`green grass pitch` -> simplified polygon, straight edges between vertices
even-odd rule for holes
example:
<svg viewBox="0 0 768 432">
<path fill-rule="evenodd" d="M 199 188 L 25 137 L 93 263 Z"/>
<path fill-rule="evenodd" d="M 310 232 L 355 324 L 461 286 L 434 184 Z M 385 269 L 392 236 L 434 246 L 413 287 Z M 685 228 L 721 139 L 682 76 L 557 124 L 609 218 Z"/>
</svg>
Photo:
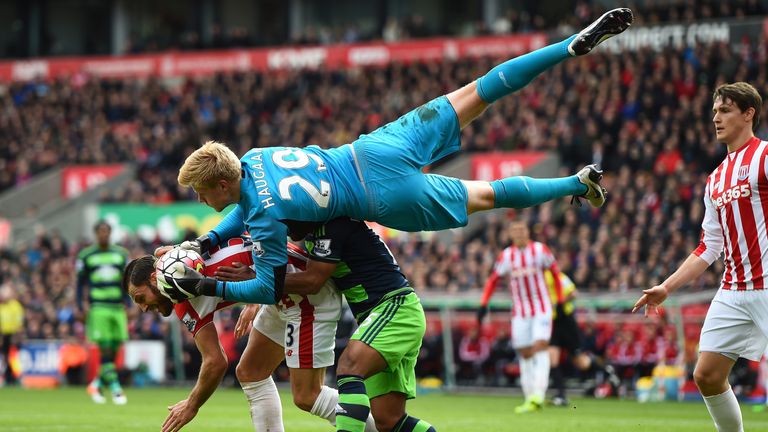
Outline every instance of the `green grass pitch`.
<svg viewBox="0 0 768 432">
<path fill-rule="evenodd" d="M 512 431 L 559 432 L 589 431 L 594 432 L 684 431 L 697 432 L 715 430 L 703 403 L 656 403 L 640 404 L 634 401 L 576 399 L 570 408 L 549 407 L 539 413 L 514 415 L 512 408 L 522 400 L 514 397 L 461 394 L 454 395 L 433 393 L 409 402 L 409 412 L 434 424 L 439 432 L 489 431 L 494 432 Z M 186 397 L 188 389 L 176 388 L 126 389 L 129 401 L 127 406 L 93 405 L 83 388 L 65 388 L 53 390 L 27 390 L 16 388 L 0 388 L 0 430 L 5 432 L 18 431 L 135 431 L 158 430 L 165 417 L 166 407 Z M 199 412 L 197 416 L 184 430 L 189 431 L 252 431 L 247 405 L 242 393 L 235 389 L 220 389 Z M 323 421 L 294 407 L 288 392 L 281 392 L 286 430 L 302 432 L 331 431 L 331 427 Z M 768 431 L 768 412 L 753 412 L 750 406 L 742 405 L 747 431 Z"/>
</svg>

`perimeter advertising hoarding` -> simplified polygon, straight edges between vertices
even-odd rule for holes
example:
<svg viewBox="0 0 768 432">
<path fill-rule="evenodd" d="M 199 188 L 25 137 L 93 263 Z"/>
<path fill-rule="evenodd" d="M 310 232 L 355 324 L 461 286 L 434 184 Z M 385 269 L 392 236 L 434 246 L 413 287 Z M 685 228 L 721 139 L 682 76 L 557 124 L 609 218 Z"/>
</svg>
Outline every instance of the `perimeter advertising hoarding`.
<svg viewBox="0 0 768 432">
<path fill-rule="evenodd" d="M 107 220 L 113 228 L 113 240 L 120 241 L 128 235 L 135 235 L 147 242 L 158 240 L 164 243 L 175 243 L 180 241 L 187 229 L 192 229 L 198 234 L 206 232 L 215 227 L 222 218 L 228 211 L 217 213 L 205 205 L 195 202 L 184 202 L 165 205 L 131 204 L 99 204 L 98 209 L 99 218 Z"/>
</svg>

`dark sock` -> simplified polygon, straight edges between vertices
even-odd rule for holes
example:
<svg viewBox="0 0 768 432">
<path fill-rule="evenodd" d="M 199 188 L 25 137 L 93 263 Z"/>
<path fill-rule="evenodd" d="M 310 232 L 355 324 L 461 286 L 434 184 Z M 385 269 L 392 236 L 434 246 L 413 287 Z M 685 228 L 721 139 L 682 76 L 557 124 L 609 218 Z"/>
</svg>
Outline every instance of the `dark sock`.
<svg viewBox="0 0 768 432">
<path fill-rule="evenodd" d="M 393 432 L 436 432 L 436 429 L 432 425 L 425 421 L 414 417 L 410 416 L 406 413 L 398 422 L 396 426 L 394 427 Z"/>
<path fill-rule="evenodd" d="M 551 374 L 553 381 L 553 386 L 556 391 L 556 396 L 564 398 L 566 397 L 565 393 L 564 380 L 563 374 L 562 365 L 558 365 L 557 367 L 551 369 Z"/>
<path fill-rule="evenodd" d="M 354 432 L 364 432 L 366 421 L 370 412 L 370 402 L 367 395 L 363 377 L 355 375 L 338 375 L 337 382 L 339 394 L 339 402 L 336 411 L 336 421 L 337 431 Z"/>
</svg>

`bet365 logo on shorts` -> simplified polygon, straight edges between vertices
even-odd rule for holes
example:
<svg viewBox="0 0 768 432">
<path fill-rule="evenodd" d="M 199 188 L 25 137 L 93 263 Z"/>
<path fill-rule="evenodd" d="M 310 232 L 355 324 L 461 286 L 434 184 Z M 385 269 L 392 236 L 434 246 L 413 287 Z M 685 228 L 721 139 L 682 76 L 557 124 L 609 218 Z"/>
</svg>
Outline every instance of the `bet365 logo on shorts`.
<svg viewBox="0 0 768 432">
<path fill-rule="evenodd" d="M 315 242 L 314 252 L 315 256 L 324 257 L 328 257 L 331 253 L 331 239 L 320 239 Z"/>
</svg>

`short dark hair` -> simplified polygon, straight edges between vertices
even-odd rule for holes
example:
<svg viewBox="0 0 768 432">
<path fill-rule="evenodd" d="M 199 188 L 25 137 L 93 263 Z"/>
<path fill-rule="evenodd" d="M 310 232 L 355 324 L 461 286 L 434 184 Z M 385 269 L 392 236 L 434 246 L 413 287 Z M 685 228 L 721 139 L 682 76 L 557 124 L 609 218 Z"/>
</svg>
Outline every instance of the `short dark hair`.
<svg viewBox="0 0 768 432">
<path fill-rule="evenodd" d="M 158 259 L 151 255 L 146 255 L 129 262 L 124 271 L 122 281 L 122 289 L 130 295 L 129 286 L 131 285 L 136 286 L 148 284 L 150 279 L 150 275 L 155 271 L 155 262 Z"/>
<path fill-rule="evenodd" d="M 737 105 L 742 112 L 750 108 L 754 108 L 755 112 L 753 119 L 752 130 L 756 131 L 759 125 L 762 106 L 762 99 L 756 88 L 748 83 L 744 82 L 736 82 L 721 85 L 717 87 L 713 94 L 713 102 L 719 98 L 724 102 L 728 100 Z"/>
<path fill-rule="evenodd" d="M 97 230 L 103 226 L 106 226 L 111 232 L 112 227 L 111 226 L 106 220 L 102 219 L 99 219 L 95 224 L 93 228 L 94 232 L 99 231 Z"/>
</svg>

